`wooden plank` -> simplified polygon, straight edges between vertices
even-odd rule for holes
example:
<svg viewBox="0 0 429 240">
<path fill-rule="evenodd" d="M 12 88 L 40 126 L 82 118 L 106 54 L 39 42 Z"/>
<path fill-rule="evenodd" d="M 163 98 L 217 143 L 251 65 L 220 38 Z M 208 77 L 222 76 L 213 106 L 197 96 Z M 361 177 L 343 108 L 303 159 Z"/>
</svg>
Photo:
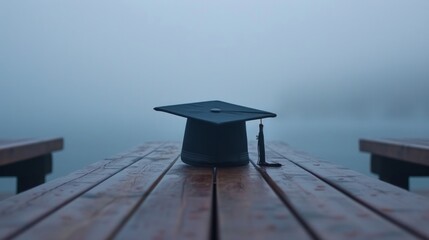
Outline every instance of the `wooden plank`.
<svg viewBox="0 0 429 240">
<path fill-rule="evenodd" d="M 63 147 L 63 138 L 50 138 L 48 139 L 25 139 L 18 141 L 9 141 L 3 142 L 0 146 L 0 165 L 4 165 L 27 159 L 36 157 L 41 155 L 50 154 L 51 152 L 61 150 Z"/>
<path fill-rule="evenodd" d="M 393 141 L 404 142 L 415 145 L 419 145 L 423 147 L 429 148 L 429 139 L 415 138 L 389 138 L 389 140 Z"/>
<path fill-rule="evenodd" d="M 284 165 L 280 168 L 263 168 L 263 172 L 265 177 L 272 187 L 277 190 L 280 197 L 290 204 L 297 213 L 318 238 L 324 239 L 416 239 L 416 238 L 355 201 L 323 181 L 279 155 L 276 157 L 268 157 L 269 161 L 281 162 Z M 275 156 L 271 149 L 267 149 L 271 156 Z M 253 151 L 252 156 L 257 157 L 257 153 Z"/>
<path fill-rule="evenodd" d="M 311 237 L 304 228 L 278 197 L 252 165 L 247 166 L 230 168 L 218 168 L 216 184 L 218 223 L 218 235 L 220 239 L 283 239 L 287 238 L 292 239 L 311 239 Z"/>
<path fill-rule="evenodd" d="M 168 144 L 178 144 L 180 143 L 176 142 L 156 141 L 149 141 L 151 142 L 146 142 L 145 144 L 137 146 L 131 149 L 129 149 L 121 153 L 116 154 L 112 156 L 105 158 L 105 160 L 109 160 L 116 159 L 123 157 L 143 157 L 148 154 L 145 151 L 147 144 L 153 145 L 155 146 L 156 145 L 160 146 Z"/>
<path fill-rule="evenodd" d="M 178 157 L 180 153 L 180 145 L 176 143 L 172 144 L 168 144 L 158 149 L 97 185 L 91 189 L 45 218 L 41 220 L 29 229 L 17 236 L 17 239 L 28 239 L 32 238 L 41 239 L 107 239 L 112 236 L 140 202 L 146 197 Z M 61 229 L 57 231 L 52 231 L 52 229 Z"/>
<path fill-rule="evenodd" d="M 137 161 L 140 157 L 129 157 L 125 154 L 116 159 L 112 159 L 99 161 L 81 170 L 76 171 L 66 176 L 46 183 L 0 202 L 0 235 L 0 239 L 6 238 L 14 236 L 33 225 L 35 223 L 53 212 L 103 181 Z M 139 148 L 142 154 L 148 154 L 154 150 L 162 146 L 158 143 L 148 143 Z"/>
<path fill-rule="evenodd" d="M 310 172 L 356 201 L 376 212 L 382 217 L 399 226 L 411 233 L 423 239 L 429 238 L 429 228 L 426 226 L 429 219 L 429 203 L 426 198 L 406 191 L 394 186 L 364 175 L 346 168 L 335 165 L 325 161 L 321 161 L 309 156 L 305 153 L 293 150 L 283 143 L 269 143 L 269 148 L 285 157 L 289 160 Z"/>
<path fill-rule="evenodd" d="M 365 139 L 361 139 L 359 142 L 359 147 L 360 151 L 368 152 L 369 153 L 386 157 L 391 158 L 402 160 L 427 166 L 429 166 L 429 145 L 425 145 L 426 140 L 421 140 L 417 143 L 415 139 L 414 140 L 388 139 L 373 140 Z"/>
<path fill-rule="evenodd" d="M 213 168 L 200 168 L 187 165 L 178 160 L 143 203 L 136 209 L 132 216 L 114 239 L 135 239 L 137 235 L 141 239 L 209 239 L 211 232 L 212 202 L 213 198 Z"/>
</svg>

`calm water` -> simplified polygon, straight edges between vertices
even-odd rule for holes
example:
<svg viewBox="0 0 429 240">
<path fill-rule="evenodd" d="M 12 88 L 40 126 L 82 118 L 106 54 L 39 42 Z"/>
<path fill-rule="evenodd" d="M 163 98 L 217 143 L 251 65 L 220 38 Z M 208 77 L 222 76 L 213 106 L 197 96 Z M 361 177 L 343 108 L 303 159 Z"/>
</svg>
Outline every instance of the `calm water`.
<svg viewBox="0 0 429 240">
<path fill-rule="evenodd" d="M 272 140 L 281 140 L 299 149 L 304 150 L 313 155 L 360 172 L 369 175 L 369 155 L 358 152 L 358 139 L 364 137 L 368 138 L 375 137 L 429 137 L 429 125 L 423 120 L 398 120 L 394 121 L 378 120 L 334 120 L 330 119 L 318 120 L 293 120 L 279 118 L 265 121 L 266 137 L 267 141 Z M 29 129 L 14 130 L 13 132 L 4 131 L 6 137 L 33 136 L 39 137 L 48 136 L 61 136 L 65 138 L 65 149 L 54 154 L 54 172 L 48 176 L 48 181 L 62 176 L 96 161 L 131 148 L 146 141 L 155 140 L 181 140 L 184 128 L 185 121 L 178 121 L 173 118 L 164 119 L 160 117 L 162 124 L 168 123 L 168 125 L 157 127 L 147 127 L 143 121 L 137 121 L 133 124 L 121 125 L 111 125 L 101 122 L 97 123 L 77 124 L 69 126 L 59 126 L 51 125 L 41 130 L 34 129 L 29 133 Z M 0 184 L 1 191 L 14 191 L 15 185 L 15 180 L 11 178 L 1 178 Z M 424 178 L 413 178 L 411 184 L 413 189 L 429 187 L 428 181 Z M 257 133 L 257 121 L 247 123 L 248 137 L 250 141 Z"/>
</svg>

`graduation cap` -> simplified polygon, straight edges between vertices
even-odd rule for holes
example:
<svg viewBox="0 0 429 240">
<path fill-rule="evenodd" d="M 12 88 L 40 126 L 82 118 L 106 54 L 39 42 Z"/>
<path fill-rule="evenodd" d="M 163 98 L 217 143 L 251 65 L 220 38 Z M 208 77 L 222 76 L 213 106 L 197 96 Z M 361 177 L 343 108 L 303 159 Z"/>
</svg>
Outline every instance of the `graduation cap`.
<svg viewBox="0 0 429 240">
<path fill-rule="evenodd" d="M 247 144 L 246 121 L 271 117 L 276 117 L 276 114 L 268 112 L 220 101 L 208 101 L 202 102 L 156 107 L 153 110 L 161 111 L 187 118 L 186 128 L 183 140 L 181 156 L 182 161 L 188 164 L 196 166 L 225 167 L 246 165 L 249 161 L 248 148 Z M 263 140 L 262 124 L 261 122 L 258 141 L 259 159 L 258 164 L 266 166 L 281 166 L 278 164 L 265 163 L 265 151 L 263 147 Z"/>
</svg>

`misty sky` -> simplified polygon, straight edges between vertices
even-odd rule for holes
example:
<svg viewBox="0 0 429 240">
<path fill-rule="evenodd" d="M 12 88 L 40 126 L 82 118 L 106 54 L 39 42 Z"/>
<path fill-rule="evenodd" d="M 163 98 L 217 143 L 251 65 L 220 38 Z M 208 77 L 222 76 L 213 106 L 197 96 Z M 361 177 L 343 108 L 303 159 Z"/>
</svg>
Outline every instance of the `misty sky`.
<svg viewBox="0 0 429 240">
<path fill-rule="evenodd" d="M 65 138 L 65 149 L 54 156 L 54 171 L 48 178 L 55 178 L 149 140 L 181 140 L 186 119 L 153 111 L 155 106 L 217 99 L 278 113 L 278 118 L 265 120 L 265 140 L 282 140 L 293 146 L 342 165 L 369 174 L 368 156 L 358 152 L 358 137 L 429 137 L 429 0 L 294 1 L 286 0 L 215 0 L 148 1 L 78 0 L 61 1 L 47 0 L 3 0 L 0 4 L 0 138 L 61 136 Z M 248 138 L 253 141 L 257 130 L 257 120 L 248 123 Z M 1 179 L 0 190 L 6 187 L 13 191 L 14 181 Z"/>
<path fill-rule="evenodd" d="M 130 119 L 153 122 L 161 117 L 151 109 L 155 106 L 204 100 L 219 99 L 276 112 L 281 116 L 311 118 L 334 117 L 364 118 L 375 116 L 386 116 L 392 118 L 429 117 L 429 59 L 429 2 L 421 0 L 405 1 L 339 1 L 150 1 L 49 1 L 0 1 L 0 103 L 3 128 L 12 129 L 28 125 L 29 121 L 70 124 L 78 122 L 126 122 Z"/>
</svg>

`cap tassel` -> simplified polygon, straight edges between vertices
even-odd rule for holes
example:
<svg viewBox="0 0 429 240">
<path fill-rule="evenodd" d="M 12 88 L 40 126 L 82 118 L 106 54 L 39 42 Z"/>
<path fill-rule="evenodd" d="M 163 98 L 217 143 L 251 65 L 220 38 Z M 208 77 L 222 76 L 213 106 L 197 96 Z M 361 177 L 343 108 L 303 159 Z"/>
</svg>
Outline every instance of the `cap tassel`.
<svg viewBox="0 0 429 240">
<path fill-rule="evenodd" d="M 264 139 L 263 128 L 262 119 L 260 120 L 259 129 L 259 134 L 257 135 L 258 145 L 258 157 L 259 157 L 258 161 L 258 165 L 262 166 L 271 167 L 279 167 L 283 166 L 279 163 L 272 163 L 266 162 L 265 155 L 265 150 Z"/>
</svg>

